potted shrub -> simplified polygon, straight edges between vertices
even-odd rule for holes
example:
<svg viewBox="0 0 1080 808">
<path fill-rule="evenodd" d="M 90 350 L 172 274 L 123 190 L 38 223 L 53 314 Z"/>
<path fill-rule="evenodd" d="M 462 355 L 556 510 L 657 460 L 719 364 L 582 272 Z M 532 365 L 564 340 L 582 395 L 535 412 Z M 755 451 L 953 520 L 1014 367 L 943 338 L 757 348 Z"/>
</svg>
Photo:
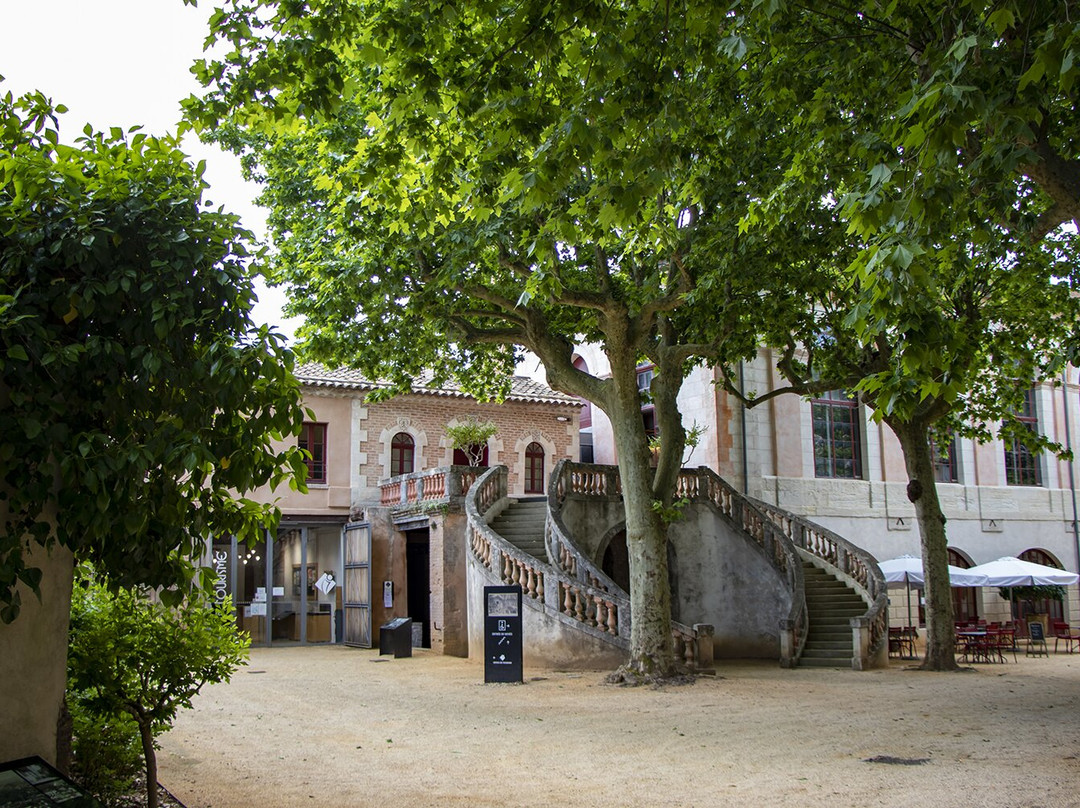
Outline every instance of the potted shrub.
<svg viewBox="0 0 1080 808">
<path fill-rule="evenodd" d="M 1013 587 L 999 587 L 999 596 L 1014 603 L 1013 612 L 1018 620 L 1038 622 L 1042 624 L 1044 635 L 1048 635 L 1048 613 L 1036 611 L 1036 603 L 1045 600 L 1063 601 L 1065 596 L 1065 587 L 1058 585 L 1029 585 Z M 1024 609 L 1018 613 L 1016 603 L 1024 603 Z"/>
</svg>

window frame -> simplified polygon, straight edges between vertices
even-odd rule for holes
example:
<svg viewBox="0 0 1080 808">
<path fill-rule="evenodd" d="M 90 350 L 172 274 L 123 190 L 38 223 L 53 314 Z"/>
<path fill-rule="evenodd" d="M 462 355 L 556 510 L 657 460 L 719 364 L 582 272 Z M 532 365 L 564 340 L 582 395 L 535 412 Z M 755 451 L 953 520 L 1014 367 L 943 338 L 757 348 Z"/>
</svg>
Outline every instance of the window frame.
<svg viewBox="0 0 1080 808">
<path fill-rule="evenodd" d="M 950 432 L 947 455 L 943 456 L 938 441 L 931 441 L 931 455 L 935 481 L 939 483 L 959 483 L 959 469 L 957 461 L 958 443 L 955 434 Z"/>
<path fill-rule="evenodd" d="M 409 432 L 399 431 L 392 436 L 390 443 L 390 478 L 413 473 L 415 469 L 415 453 L 416 443 L 415 439 Z M 408 440 L 407 444 L 401 440 L 402 437 Z M 406 458 L 408 468 L 404 469 Z"/>
<path fill-rule="evenodd" d="M 304 461 L 307 471 L 306 483 L 318 485 L 328 484 L 328 424 L 324 422 L 303 422 L 298 440 L 298 448 L 307 451 L 309 456 L 304 457 Z M 313 436 L 317 436 L 322 439 L 313 443 Z M 313 446 L 321 450 L 320 452 L 313 451 Z"/>
<path fill-rule="evenodd" d="M 861 412 L 858 400 L 842 390 L 832 390 L 811 399 L 811 434 L 815 477 L 822 479 L 863 479 L 864 468 L 863 457 Z M 845 457 L 837 451 L 837 447 L 850 444 L 850 457 Z M 844 441 L 837 441 L 838 435 L 843 428 L 849 429 L 849 438 Z M 819 424 L 824 426 L 826 435 L 819 435 Z M 850 473 L 839 472 L 845 464 L 850 469 Z"/>
<path fill-rule="evenodd" d="M 543 446 L 538 441 L 532 441 L 525 447 L 525 473 L 524 490 L 526 494 L 545 494 L 545 473 L 544 475 L 546 453 Z M 539 461 L 538 468 L 536 462 Z"/>
<path fill-rule="evenodd" d="M 1004 442 L 1004 469 L 1006 485 L 1021 487 L 1041 487 L 1043 483 L 1040 458 L 1014 437 Z M 1026 391 L 1021 411 L 1015 414 L 1015 419 L 1036 434 L 1039 434 L 1039 422 L 1035 396 L 1035 388 Z"/>
</svg>

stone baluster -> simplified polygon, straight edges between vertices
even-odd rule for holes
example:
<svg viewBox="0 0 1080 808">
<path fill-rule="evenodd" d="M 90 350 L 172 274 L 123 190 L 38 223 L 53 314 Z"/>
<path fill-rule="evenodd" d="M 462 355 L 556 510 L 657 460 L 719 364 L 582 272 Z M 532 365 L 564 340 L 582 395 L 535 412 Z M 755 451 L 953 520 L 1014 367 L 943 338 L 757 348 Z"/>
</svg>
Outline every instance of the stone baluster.
<svg viewBox="0 0 1080 808">
<path fill-rule="evenodd" d="M 618 623 L 617 608 L 614 603 L 610 602 L 608 603 L 607 622 L 607 629 L 608 633 L 614 636 L 618 636 Z"/>
<path fill-rule="evenodd" d="M 525 588 L 529 597 L 536 598 L 536 577 L 535 572 L 531 566 L 527 568 L 527 584 Z"/>
<path fill-rule="evenodd" d="M 562 610 L 564 614 L 572 616 L 574 607 L 570 586 L 562 584 L 564 595 L 563 606 Z"/>
</svg>

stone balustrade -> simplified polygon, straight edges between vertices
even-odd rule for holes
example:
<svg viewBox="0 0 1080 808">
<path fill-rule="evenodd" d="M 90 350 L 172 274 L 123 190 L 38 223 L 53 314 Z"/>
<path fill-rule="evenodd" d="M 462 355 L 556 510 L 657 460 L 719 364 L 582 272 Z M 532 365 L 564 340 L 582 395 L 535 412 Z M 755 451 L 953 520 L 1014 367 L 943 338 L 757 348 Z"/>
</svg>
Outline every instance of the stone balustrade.
<svg viewBox="0 0 1080 808">
<path fill-rule="evenodd" d="M 475 560 L 492 574 L 499 583 L 521 586 L 524 600 L 628 651 L 630 626 L 629 597 L 588 559 L 580 553 L 566 535 L 559 519 L 550 510 L 551 501 L 559 500 L 559 480 L 563 483 L 563 499 L 568 494 L 597 497 L 621 496 L 617 473 L 603 467 L 560 469 L 553 474 L 546 531 L 550 558 L 556 559 L 556 565 L 550 565 L 517 550 L 488 527 L 489 512 L 507 496 L 507 470 L 497 466 L 484 474 L 472 487 L 466 501 L 470 550 Z M 680 660 L 691 660 L 695 670 L 712 669 L 712 626 L 689 627 L 676 624 L 673 631 Z M 699 649 L 699 632 L 707 644 L 707 649 Z"/>
<path fill-rule="evenodd" d="M 420 506 L 426 504 L 461 504 L 468 491 L 484 469 L 466 466 L 448 466 L 390 478 L 380 483 L 380 502 L 382 506 L 400 508 Z"/>
<path fill-rule="evenodd" d="M 854 664 L 858 669 L 870 668 L 872 659 L 879 654 L 887 641 L 888 634 L 887 585 L 876 561 L 871 554 L 829 530 L 768 503 L 755 501 L 754 505 L 798 548 L 822 562 L 848 581 L 870 603 L 864 616 L 852 618 L 851 625 L 853 634 Z"/>
</svg>

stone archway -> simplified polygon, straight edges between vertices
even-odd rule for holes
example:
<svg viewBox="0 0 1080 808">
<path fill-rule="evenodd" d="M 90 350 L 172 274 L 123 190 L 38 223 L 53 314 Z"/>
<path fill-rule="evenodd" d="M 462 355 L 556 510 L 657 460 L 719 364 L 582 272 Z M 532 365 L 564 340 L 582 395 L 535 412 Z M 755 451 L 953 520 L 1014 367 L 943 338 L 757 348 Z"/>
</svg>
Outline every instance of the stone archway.
<svg viewBox="0 0 1080 808">
<path fill-rule="evenodd" d="M 598 554 L 602 571 L 627 593 L 630 588 L 629 557 L 624 524 L 610 529 L 601 541 Z M 671 616 L 673 620 L 679 621 L 681 611 L 679 598 L 677 553 L 672 543 L 668 542 L 667 547 L 669 584 L 671 595 Z"/>
</svg>

